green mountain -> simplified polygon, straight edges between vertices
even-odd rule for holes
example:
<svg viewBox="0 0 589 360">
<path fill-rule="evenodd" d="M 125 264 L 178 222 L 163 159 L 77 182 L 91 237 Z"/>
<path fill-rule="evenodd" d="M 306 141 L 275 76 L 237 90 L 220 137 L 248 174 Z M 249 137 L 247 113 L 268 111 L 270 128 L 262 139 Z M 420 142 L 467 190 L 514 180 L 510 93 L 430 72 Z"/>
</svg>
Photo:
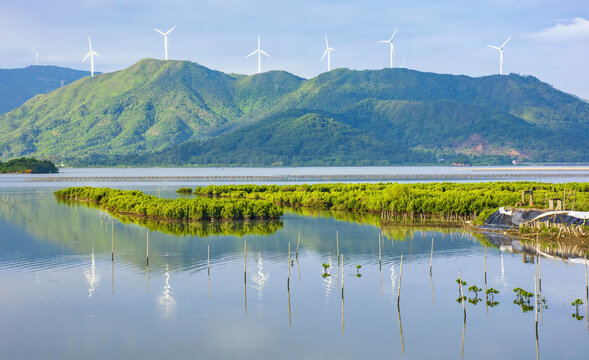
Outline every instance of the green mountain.
<svg viewBox="0 0 589 360">
<path fill-rule="evenodd" d="M 89 75 L 89 72 L 54 66 L 29 66 L 25 68 L 13 69 L 0 69 L 0 113 L 5 113 L 21 105 L 28 100 L 37 95 L 47 93 L 62 86 Z"/>
<path fill-rule="evenodd" d="M 532 77 L 515 75 L 472 77 L 427 73 L 404 69 L 387 69 L 371 71 L 332 70 L 307 81 L 280 70 L 251 76 L 223 74 L 191 62 L 145 59 L 122 71 L 82 79 L 48 94 L 35 97 L 20 107 L 0 117 L 0 158 L 32 155 L 79 165 L 371 165 L 465 161 L 484 163 L 508 162 L 515 158 L 539 161 L 588 161 L 589 127 L 589 104 Z"/>
</svg>

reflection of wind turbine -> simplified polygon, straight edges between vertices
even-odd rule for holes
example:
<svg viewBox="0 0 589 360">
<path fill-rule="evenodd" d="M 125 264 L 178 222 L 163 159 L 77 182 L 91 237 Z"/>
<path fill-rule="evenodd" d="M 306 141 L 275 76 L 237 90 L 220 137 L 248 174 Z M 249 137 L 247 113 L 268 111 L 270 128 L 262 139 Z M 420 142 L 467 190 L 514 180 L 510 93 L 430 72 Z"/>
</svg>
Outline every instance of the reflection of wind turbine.
<svg viewBox="0 0 589 360">
<path fill-rule="evenodd" d="M 253 281 L 257 284 L 258 296 L 260 300 L 262 297 L 262 293 L 264 285 L 266 284 L 268 280 L 268 276 L 267 275 L 263 273 L 263 266 L 261 257 L 261 253 L 259 253 L 258 262 L 257 260 L 258 266 L 257 264 L 258 271 L 256 272 L 258 273 L 253 276 Z"/>
<path fill-rule="evenodd" d="M 91 251 L 91 265 L 90 270 L 86 270 L 85 272 L 85 276 L 87 281 L 89 285 L 89 297 L 90 299 L 93 295 L 94 290 L 95 292 L 95 287 L 97 284 L 99 280 L 99 276 L 96 275 L 95 259 L 94 248 L 92 248 Z"/>
<path fill-rule="evenodd" d="M 263 54 L 268 57 L 271 57 L 266 52 L 261 49 L 260 44 L 260 34 L 258 37 L 258 45 L 257 49 L 247 56 L 245 57 L 248 58 L 253 55 L 256 54 L 258 55 L 258 74 L 261 73 L 261 54 Z"/>
<path fill-rule="evenodd" d="M 94 55 L 99 56 L 100 56 L 97 52 L 93 51 L 91 45 L 91 41 L 90 37 L 88 37 L 89 43 L 89 51 L 87 55 L 82 59 L 82 63 L 83 62 L 89 57 L 90 57 L 91 73 L 91 77 L 93 77 L 94 73 Z"/>
<path fill-rule="evenodd" d="M 154 30 L 164 36 L 164 40 L 165 60 L 168 60 L 167 43 L 167 38 L 168 34 L 172 32 L 175 28 L 177 26 L 173 26 L 171 29 L 166 32 L 165 33 L 160 30 L 156 28 L 154 28 Z"/>
<path fill-rule="evenodd" d="M 326 49 L 321 59 L 322 62 L 327 55 L 327 57 L 328 73 L 331 69 L 330 60 L 330 53 L 333 51 L 335 51 L 335 49 L 329 47 L 327 36 L 325 34 L 326 48 Z"/>
<path fill-rule="evenodd" d="M 393 39 L 397 31 L 398 27 L 396 27 L 394 31 L 392 36 L 391 36 L 390 40 L 383 40 L 378 42 L 385 43 L 389 43 L 390 45 L 390 68 L 393 68 L 393 57 L 395 54 L 394 48 Z"/>
<path fill-rule="evenodd" d="M 395 275 L 394 264 L 392 264 L 390 270 L 391 270 L 391 274 L 392 290 L 392 294 L 394 294 L 395 286 Z"/>
<path fill-rule="evenodd" d="M 161 294 L 158 298 L 158 304 L 160 305 L 163 312 L 163 317 L 168 318 L 172 315 L 176 302 L 175 298 L 171 295 L 171 287 L 169 283 L 169 269 L 168 264 L 166 264 L 165 275 L 165 282 L 164 287 Z"/>
<path fill-rule="evenodd" d="M 503 57 L 503 49 L 510 39 L 511 37 L 510 35 L 505 42 L 500 46 L 499 47 L 490 45 L 486 45 L 489 47 L 494 49 L 499 50 L 500 54 L 500 69 L 499 74 L 502 75 Z"/>
</svg>

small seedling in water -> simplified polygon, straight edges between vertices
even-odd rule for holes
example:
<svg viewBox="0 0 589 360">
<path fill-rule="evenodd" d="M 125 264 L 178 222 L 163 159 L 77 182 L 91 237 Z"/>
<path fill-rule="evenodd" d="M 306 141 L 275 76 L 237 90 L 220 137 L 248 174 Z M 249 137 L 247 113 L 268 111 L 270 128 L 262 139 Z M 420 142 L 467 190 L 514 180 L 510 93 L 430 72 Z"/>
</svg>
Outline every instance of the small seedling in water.
<svg viewBox="0 0 589 360">
<path fill-rule="evenodd" d="M 499 302 L 498 301 L 494 301 L 494 295 L 499 293 L 499 291 L 493 288 L 489 288 L 486 290 L 486 294 L 488 295 L 487 305 L 491 307 L 493 307 L 499 304 Z"/>
<path fill-rule="evenodd" d="M 475 294 L 475 299 L 478 298 L 478 292 L 482 290 L 482 289 L 477 287 L 476 285 L 473 285 L 468 288 L 468 289 L 470 292 L 474 292 Z"/>
<path fill-rule="evenodd" d="M 529 311 L 534 310 L 534 306 L 531 302 L 534 294 L 518 287 L 512 290 L 516 293 L 516 298 L 512 303 L 519 305 L 524 313 Z M 543 296 L 543 298 L 537 298 L 537 306 L 547 309 L 548 307 L 546 304 L 546 300 Z"/>
<path fill-rule="evenodd" d="M 584 316 L 580 315 L 579 314 L 579 306 L 583 305 L 585 303 L 580 299 L 578 298 L 570 304 L 573 306 L 575 306 L 576 312 L 576 313 L 571 315 L 572 317 L 578 319 L 576 320 L 580 320 L 584 319 Z"/>
<path fill-rule="evenodd" d="M 326 263 L 324 263 L 321 265 L 323 268 L 323 272 L 322 277 L 325 278 L 331 275 L 330 274 L 328 271 L 329 268 L 331 268 L 331 265 Z"/>
<path fill-rule="evenodd" d="M 360 268 L 361 270 L 361 265 L 356 265 L 357 272 L 359 272 Z"/>
<path fill-rule="evenodd" d="M 462 296 L 462 297 L 457 298 L 456 302 L 461 303 L 461 302 L 466 300 L 467 298 L 466 296 Z"/>
</svg>

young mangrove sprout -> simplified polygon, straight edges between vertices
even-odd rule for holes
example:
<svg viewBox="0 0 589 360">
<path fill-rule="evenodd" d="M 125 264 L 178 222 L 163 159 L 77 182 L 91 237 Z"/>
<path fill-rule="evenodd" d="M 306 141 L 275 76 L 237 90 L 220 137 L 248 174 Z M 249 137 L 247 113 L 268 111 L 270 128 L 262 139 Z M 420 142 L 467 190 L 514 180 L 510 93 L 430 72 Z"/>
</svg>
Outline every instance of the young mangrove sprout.
<svg viewBox="0 0 589 360">
<path fill-rule="evenodd" d="M 571 304 L 573 306 L 575 306 L 575 311 L 577 311 L 573 314 L 571 314 L 572 318 L 574 318 L 578 320 L 580 320 L 584 319 L 584 317 L 583 315 L 579 315 L 579 306 L 583 305 L 584 303 L 580 298 L 576 298 Z"/>
<path fill-rule="evenodd" d="M 490 307 L 498 306 L 499 302 L 494 300 L 494 295 L 499 294 L 499 291 L 493 288 L 488 288 L 486 291 L 486 295 L 488 296 L 487 305 Z"/>
</svg>

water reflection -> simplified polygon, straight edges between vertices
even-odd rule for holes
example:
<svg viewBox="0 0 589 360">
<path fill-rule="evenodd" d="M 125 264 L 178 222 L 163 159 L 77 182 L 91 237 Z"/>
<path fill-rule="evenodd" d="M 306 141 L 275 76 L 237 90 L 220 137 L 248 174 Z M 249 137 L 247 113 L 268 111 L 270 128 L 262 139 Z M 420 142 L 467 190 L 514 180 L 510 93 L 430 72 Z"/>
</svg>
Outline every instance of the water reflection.
<svg viewBox="0 0 589 360">
<path fill-rule="evenodd" d="M 96 268 L 95 259 L 94 248 L 92 248 L 90 257 L 91 261 L 90 269 L 85 271 L 84 274 L 89 287 L 88 290 L 88 298 L 92 298 L 93 295 L 95 290 L 95 287 L 98 283 L 100 279 L 100 276 L 96 274 Z"/>
<path fill-rule="evenodd" d="M 171 287 L 170 282 L 170 276 L 169 267 L 170 266 L 166 265 L 164 275 L 164 286 L 161 293 L 157 299 L 157 303 L 159 307 L 160 313 L 161 316 L 166 319 L 172 319 L 175 312 L 176 300 L 172 295 Z"/>
<path fill-rule="evenodd" d="M 285 215 L 280 230 L 267 235 L 220 235 L 213 238 L 185 235 L 178 236 L 151 228 L 149 236 L 149 268 L 146 263 L 146 229 L 142 224 L 110 222 L 106 231 L 98 212 L 93 208 L 64 206 L 52 200 L 31 206 L 15 196 L 14 216 L 4 213 L 0 218 L 0 286 L 11 290 L 10 297 L 0 292 L 0 319 L 9 331 L 3 332 L 2 348 L 8 358 L 16 358 L 24 351 L 27 358 L 57 357 L 58 353 L 71 353 L 73 358 L 96 358 L 93 339 L 100 338 L 105 346 L 125 357 L 185 357 L 197 348 L 203 358 L 273 358 L 314 358 L 322 356 L 376 358 L 400 351 L 409 358 L 458 358 L 458 351 L 472 358 L 496 357 L 517 358 L 535 351 L 532 316 L 513 304 L 513 286 L 529 288 L 538 263 L 522 263 L 522 256 L 499 250 L 517 249 L 510 240 L 493 245 L 484 235 L 476 237 L 459 229 L 414 228 L 384 228 L 320 216 Z M 586 339 L 589 326 L 581 321 L 570 324 L 570 296 L 582 298 L 584 268 L 558 266 L 553 262 L 542 262 L 542 296 L 549 299 L 551 306 L 547 311 L 547 326 L 538 325 L 542 340 L 537 342 L 545 358 L 556 358 L 566 351 L 568 358 L 584 359 L 589 348 Z M 456 304 L 456 272 L 461 268 L 470 285 L 483 283 L 485 244 L 488 258 L 488 285 L 501 291 L 495 297 L 502 303 L 487 314 L 483 307 L 467 303 L 470 326 L 467 345 L 461 304 Z M 296 240 L 301 232 L 300 253 L 294 252 L 299 280 L 286 289 L 288 245 Z M 411 260 L 403 270 L 403 310 L 399 305 L 396 320 L 393 315 L 399 282 L 395 267 L 411 254 Z M 23 333 L 47 352 L 15 345 Z M 321 277 L 321 263 L 335 265 L 338 246 L 341 258 L 338 268 L 330 268 L 330 276 Z M 111 294 L 99 285 L 99 278 L 111 269 Z M 436 280 L 430 273 L 432 238 L 435 244 Z M 241 275 L 249 269 L 254 295 L 247 299 L 247 281 Z M 105 329 L 116 329 L 133 337 L 116 336 L 104 338 Z M 382 273 L 383 292 L 379 299 L 375 287 Z M 116 274 L 112 259 L 113 237 L 116 237 Z M 210 295 L 210 269 L 214 271 L 215 291 Z M 504 337 L 506 328 L 522 336 L 515 339 Z M 257 310 L 244 317 L 248 301 Z M 377 242 L 380 230 L 391 240 Z M 355 277 L 357 264 L 362 264 L 362 277 Z M 64 346 L 64 338 L 71 344 L 91 344 L 87 346 Z M 297 350 L 286 354 L 282 349 L 291 346 Z M 345 281 L 345 298 L 338 291 Z M 338 230 L 340 237 L 338 244 L 332 237 Z M 58 330 L 59 336 L 47 331 L 48 327 Z M 154 296 L 144 295 L 151 285 Z M 87 313 L 100 315 L 88 321 Z M 248 244 L 251 263 L 247 264 Z M 567 338 L 566 344 L 554 339 Z M 64 317 L 49 316 L 57 312 Z"/>
</svg>

